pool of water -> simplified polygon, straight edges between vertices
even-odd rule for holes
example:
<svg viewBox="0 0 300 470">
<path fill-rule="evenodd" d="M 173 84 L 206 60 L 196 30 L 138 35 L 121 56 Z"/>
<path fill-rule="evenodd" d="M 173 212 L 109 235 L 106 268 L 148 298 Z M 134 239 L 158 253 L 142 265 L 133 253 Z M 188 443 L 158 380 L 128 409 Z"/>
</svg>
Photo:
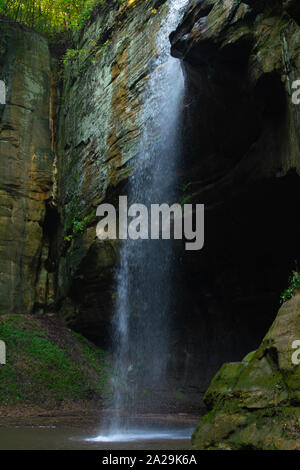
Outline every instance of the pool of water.
<svg viewBox="0 0 300 470">
<path fill-rule="evenodd" d="M 104 433 L 99 428 L 85 428 L 81 429 L 73 427 L 53 426 L 26 426 L 0 427 L 0 450 L 109 450 L 187 450 L 191 449 L 191 444 L 190 440 L 194 427 L 190 426 L 185 423 L 149 423 L 149 426 L 134 427 L 123 432 L 118 432 L 108 435 Z"/>
</svg>

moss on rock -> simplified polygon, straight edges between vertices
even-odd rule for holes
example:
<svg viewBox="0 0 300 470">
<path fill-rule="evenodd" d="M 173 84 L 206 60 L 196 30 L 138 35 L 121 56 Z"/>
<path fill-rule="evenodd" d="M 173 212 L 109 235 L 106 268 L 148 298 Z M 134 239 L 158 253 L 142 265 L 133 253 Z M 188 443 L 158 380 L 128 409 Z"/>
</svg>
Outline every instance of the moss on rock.
<svg viewBox="0 0 300 470">
<path fill-rule="evenodd" d="M 7 364 L 0 367 L 0 404 L 30 403 L 48 405 L 64 400 L 100 399 L 107 391 L 107 378 L 106 371 L 109 366 L 108 356 L 83 337 L 73 332 L 60 324 L 52 317 L 37 317 L 17 315 L 8 315 L 0 318 L 0 339 L 6 342 L 7 356 Z"/>
<path fill-rule="evenodd" d="M 201 420 L 193 436 L 193 445 L 195 449 L 273 449 L 300 450 L 300 428 L 299 424 L 300 412 L 299 402 L 300 374 L 299 365 L 293 364 L 291 346 L 294 340 L 298 338 L 300 327 L 300 294 L 298 291 L 295 296 L 282 306 L 273 324 L 257 350 L 247 355 L 241 363 L 224 364 L 213 380 L 205 395 L 205 401 L 210 410 L 208 414 Z"/>
</svg>

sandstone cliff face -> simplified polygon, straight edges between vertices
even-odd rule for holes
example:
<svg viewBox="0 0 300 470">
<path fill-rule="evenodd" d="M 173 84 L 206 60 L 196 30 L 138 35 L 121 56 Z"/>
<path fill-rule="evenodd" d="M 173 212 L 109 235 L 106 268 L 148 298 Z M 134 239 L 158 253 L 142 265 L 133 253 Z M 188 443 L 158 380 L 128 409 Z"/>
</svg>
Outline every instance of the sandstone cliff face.
<svg viewBox="0 0 300 470">
<path fill-rule="evenodd" d="M 206 113 L 206 122 L 202 122 L 202 130 L 196 124 L 191 131 L 194 137 L 192 142 L 202 144 L 198 149 L 203 180 L 211 175 L 212 165 L 215 165 L 215 181 L 218 185 L 217 193 L 210 184 L 203 184 L 200 196 L 217 204 L 221 193 L 223 197 L 228 197 L 234 186 L 234 192 L 241 191 L 245 184 L 249 185 L 260 179 L 285 176 L 292 168 L 299 172 L 300 125 L 300 108 L 292 104 L 292 83 L 299 78 L 300 61 L 299 28 L 296 16 L 289 16 L 288 10 L 280 8 L 282 2 L 267 2 L 265 8 L 260 7 L 264 2 L 246 1 L 225 1 L 217 2 L 205 0 L 191 5 L 182 23 L 172 37 L 172 53 L 183 60 L 188 87 L 195 93 L 191 107 L 197 108 L 200 115 L 199 124 Z M 211 130 L 212 125 L 216 126 L 214 132 L 218 140 L 217 145 L 206 132 Z M 259 8 L 249 6 L 260 4 Z M 204 114 L 199 106 L 204 106 Z"/>
<path fill-rule="evenodd" d="M 49 118 L 50 76 L 50 56 L 47 41 L 36 33 L 23 30 L 17 26 L 3 26 L 7 40 L 1 50 L 0 77 L 7 85 L 7 105 L 0 105 L 0 214 L 1 218 L 0 241 L 0 314 L 15 313 L 32 313 L 37 303 L 47 303 L 47 272 L 42 273 L 42 257 L 47 260 L 47 249 L 43 242 L 43 227 L 46 211 L 46 201 L 51 197 L 52 179 L 52 160 Z"/>
<path fill-rule="evenodd" d="M 101 201 L 117 203 L 118 194 L 126 194 L 126 180 L 133 172 L 141 135 L 144 127 L 142 108 L 145 87 L 154 68 L 154 59 L 156 52 L 156 34 L 168 10 L 164 1 L 150 1 L 125 2 L 121 7 L 119 2 L 108 2 L 93 13 L 91 21 L 74 41 L 71 58 L 65 61 L 63 76 L 63 89 L 60 96 L 54 84 L 58 80 L 52 77 L 52 90 L 50 94 L 50 60 L 46 42 L 36 34 L 20 30 L 17 37 L 20 44 L 9 41 L 16 54 L 28 61 L 27 49 L 23 50 L 22 45 L 38 37 L 38 56 L 41 61 L 37 70 L 34 53 L 26 71 L 45 84 L 39 90 L 40 107 L 38 113 L 39 127 L 34 127 L 31 120 L 15 123 L 16 133 L 26 125 L 26 137 L 36 145 L 42 137 L 46 141 L 47 171 L 43 189 L 39 193 L 34 185 L 33 193 L 27 198 L 41 198 L 39 209 L 39 219 L 33 219 L 33 215 L 27 212 L 27 202 L 22 195 L 15 198 L 17 204 L 24 204 L 24 210 L 18 220 L 26 236 L 27 225 L 36 229 L 38 234 L 25 239 L 19 236 L 14 239 L 14 248 L 19 257 L 15 262 L 20 278 L 12 277 L 8 296 L 5 284 L 2 291 L 5 300 L 12 296 L 16 299 L 8 311 L 24 313 L 39 311 L 46 314 L 50 309 L 66 319 L 74 328 L 87 336 L 97 344 L 105 347 L 109 336 L 108 331 L 115 293 L 114 270 L 118 263 L 119 242 L 100 243 L 96 238 L 96 224 L 95 209 Z M 173 338 L 174 352 L 171 368 L 177 384 L 182 380 L 183 372 L 189 370 L 184 379 L 187 384 L 194 375 L 194 381 L 199 383 L 199 378 L 193 374 L 193 362 L 186 358 L 192 356 L 176 333 Z M 28 251 L 30 246 L 33 250 L 26 258 L 27 276 L 22 274 L 25 262 L 19 253 L 23 244 Z M 26 150 L 22 167 L 22 178 L 29 173 L 24 171 L 31 160 L 31 147 Z M 23 287 L 26 294 L 26 303 L 20 300 Z M 19 175 L 15 168 L 12 173 L 19 185 Z M 42 154 L 38 153 L 35 163 L 40 164 Z M 29 181 L 35 184 L 34 175 L 29 174 Z M 177 385 L 174 389 L 174 396 L 180 395 Z M 7 80 L 10 87 L 13 82 L 12 75 Z M 178 359 L 183 367 L 177 370 Z M 9 109 L 9 103 L 4 110 L 6 114 Z M 177 327 L 180 334 L 180 317 Z M 40 126 L 44 130 L 41 138 Z M 182 338 L 186 341 L 186 330 Z M 7 64 L 9 55 L 4 57 Z M 195 393 L 198 399 L 198 389 Z"/>
<path fill-rule="evenodd" d="M 60 236 L 64 242 L 59 248 L 58 285 L 57 299 L 62 299 L 61 311 L 65 315 L 75 315 L 75 323 L 80 330 L 90 334 L 97 341 L 105 340 L 107 326 L 114 294 L 112 271 L 118 261 L 118 244 L 113 242 L 104 243 L 96 240 L 96 227 L 95 209 L 104 200 L 116 203 L 118 194 L 126 194 L 124 183 L 133 170 L 143 126 L 141 107 L 144 97 L 144 88 L 153 69 L 153 58 L 155 54 L 155 36 L 167 10 L 162 1 L 147 1 L 125 2 L 121 7 L 118 1 L 107 2 L 95 12 L 91 22 L 76 41 L 77 54 L 66 63 L 64 71 L 65 78 L 57 137 L 57 204 L 62 224 Z"/>
</svg>

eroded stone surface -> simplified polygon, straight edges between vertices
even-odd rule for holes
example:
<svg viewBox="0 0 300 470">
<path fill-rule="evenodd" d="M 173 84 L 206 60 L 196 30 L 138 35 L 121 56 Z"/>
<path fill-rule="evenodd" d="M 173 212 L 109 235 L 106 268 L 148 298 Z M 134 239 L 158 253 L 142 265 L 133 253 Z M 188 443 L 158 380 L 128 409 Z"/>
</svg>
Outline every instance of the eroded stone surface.
<svg viewBox="0 0 300 470">
<path fill-rule="evenodd" d="M 99 338 L 103 336 L 104 328 L 110 313 L 114 295 L 113 275 L 112 271 L 118 258 L 118 243 L 97 241 L 95 209 L 104 199 L 118 206 L 118 194 L 126 194 L 126 180 L 132 172 L 139 149 L 139 141 L 143 128 L 142 107 L 145 86 L 153 69 L 153 60 L 156 50 L 155 35 L 167 11 L 164 2 L 151 1 L 123 2 L 110 2 L 100 7 L 77 41 L 77 46 L 80 51 L 79 57 L 65 65 L 65 78 L 58 134 L 57 162 L 58 178 L 57 202 L 63 224 L 62 238 L 71 235 L 68 241 L 61 247 L 59 267 L 58 298 L 76 300 L 76 321 L 80 328 Z M 74 233 L 74 223 L 82 221 L 87 216 L 88 221 L 84 228 Z M 88 263 L 92 256 L 96 262 Z"/>
<path fill-rule="evenodd" d="M 50 56 L 47 41 L 36 33 L 23 30 L 17 26 L 9 29 L 8 46 L 2 55 L 1 78 L 7 83 L 7 104 L 0 107 L 0 166 L 0 214 L 1 218 L 0 239 L 0 313 L 32 313 L 36 300 L 36 284 L 42 252 L 43 238 L 43 226 L 46 210 L 46 201 L 50 198 L 52 183 L 52 160 L 49 123 L 50 67 Z M 47 274 L 42 282 L 42 289 L 46 290 Z"/>
</svg>

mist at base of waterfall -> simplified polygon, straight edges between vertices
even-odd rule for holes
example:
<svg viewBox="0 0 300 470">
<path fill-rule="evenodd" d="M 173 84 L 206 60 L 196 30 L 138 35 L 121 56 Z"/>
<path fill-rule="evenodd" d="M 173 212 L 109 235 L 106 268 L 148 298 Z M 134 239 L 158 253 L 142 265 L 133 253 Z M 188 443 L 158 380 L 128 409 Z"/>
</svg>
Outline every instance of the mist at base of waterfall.
<svg viewBox="0 0 300 470">
<path fill-rule="evenodd" d="M 179 421 L 167 417 L 159 419 L 149 418 L 142 416 L 138 418 L 123 417 L 118 427 L 108 429 L 100 429 L 98 434 L 85 440 L 88 442 L 113 443 L 118 443 L 149 442 L 147 443 L 162 441 L 190 441 L 194 428 L 193 424 L 189 422 Z"/>
<path fill-rule="evenodd" d="M 137 428 L 137 429 L 132 428 L 125 431 L 116 431 L 116 433 L 105 435 L 101 435 L 91 438 L 86 439 L 86 441 L 95 442 L 129 442 L 136 441 L 175 440 L 181 440 L 190 439 L 192 435 L 194 428 L 174 429 L 168 429 L 164 430 L 158 429 L 149 430 L 149 428 L 141 429 Z"/>
<path fill-rule="evenodd" d="M 135 417 L 123 416 L 115 428 L 103 428 L 94 436 L 86 439 L 87 442 L 112 443 L 118 443 L 122 444 L 129 443 L 138 443 L 140 446 L 143 442 L 148 445 L 161 443 L 162 446 L 168 442 L 173 441 L 172 448 L 176 448 L 176 441 L 185 442 L 185 445 L 190 446 L 190 442 L 197 420 L 193 419 L 190 416 L 184 415 L 140 415 Z"/>
</svg>

